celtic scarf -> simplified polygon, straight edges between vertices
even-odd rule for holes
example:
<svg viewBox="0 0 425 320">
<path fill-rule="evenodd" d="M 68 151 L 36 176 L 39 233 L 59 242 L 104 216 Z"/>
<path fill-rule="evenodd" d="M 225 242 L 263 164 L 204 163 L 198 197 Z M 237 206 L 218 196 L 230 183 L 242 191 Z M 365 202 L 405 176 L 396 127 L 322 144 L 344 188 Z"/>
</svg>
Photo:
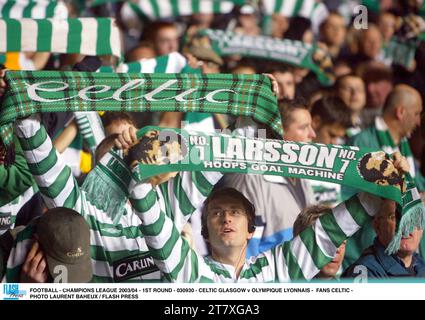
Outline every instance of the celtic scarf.
<svg viewBox="0 0 425 320">
<path fill-rule="evenodd" d="M 323 12 L 327 12 L 326 5 L 319 1 L 313 0 L 262 0 L 263 9 L 264 13 L 268 15 L 275 14 L 279 14 L 288 17 L 292 17 L 299 16 L 304 17 L 310 19 L 314 19 L 318 14 Z"/>
<path fill-rule="evenodd" d="M 113 55 L 120 58 L 121 54 L 119 31 L 113 19 L 108 18 L 81 18 L 77 19 L 18 19 L 0 19 L 0 52 L 16 51 L 23 52 L 43 52 L 66 53 L 78 53 L 86 55 Z"/>
<path fill-rule="evenodd" d="M 84 139 L 87 143 L 93 155 L 96 148 L 105 137 L 105 135 L 103 127 L 102 122 L 98 113 L 96 112 L 75 112 L 74 115 L 80 132 Z"/>
<path fill-rule="evenodd" d="M 391 63 L 395 65 L 400 65 L 408 69 L 411 68 L 415 57 L 416 50 L 419 44 L 419 41 L 415 40 L 400 39 L 394 36 L 389 42 L 383 49 L 384 57 L 383 57 L 385 61 Z"/>
<path fill-rule="evenodd" d="M 13 122 L 17 119 L 38 112 L 85 111 L 134 111 L 139 112 L 150 111 L 210 112 L 238 115 L 249 116 L 262 123 L 267 124 L 278 133 L 283 134 L 276 99 L 272 93 L 270 80 L 265 75 L 197 74 L 128 74 L 76 72 L 50 72 L 8 71 L 5 77 L 8 89 L 4 96 L 2 107 L 0 111 L 0 135 L 3 141 L 7 146 L 11 142 L 13 131 Z"/>
<path fill-rule="evenodd" d="M 311 70 L 315 73 L 318 79 L 322 84 L 327 85 L 332 84 L 332 63 L 329 55 L 315 45 L 306 44 L 300 41 L 284 40 L 262 36 L 250 36 L 219 30 L 206 29 L 199 32 L 199 36 L 206 36 L 210 39 L 212 48 L 221 56 L 238 55 L 278 61 L 286 63 Z"/>
<path fill-rule="evenodd" d="M 255 139 L 221 134 L 209 134 L 198 132 L 175 129 L 167 129 L 156 127 L 146 127 L 138 131 L 139 143 L 130 150 L 127 161 L 129 163 L 139 162 L 133 171 L 136 180 L 140 181 L 149 177 L 167 172 L 178 171 L 211 171 L 230 172 L 246 174 L 263 174 L 331 182 L 351 187 L 389 199 L 396 201 L 400 207 L 402 216 L 397 233 L 387 250 L 392 253 L 398 251 L 401 236 L 406 235 L 416 227 L 423 229 L 425 225 L 425 211 L 419 195 L 414 185 L 410 183 L 406 186 L 405 180 L 394 166 L 389 156 L 382 151 L 378 151 L 348 146 L 300 143 L 278 140 Z"/>
<path fill-rule="evenodd" d="M 0 0 L 0 18 L 10 18 L 14 19 L 29 18 L 38 19 L 53 18 L 66 19 L 68 16 L 68 10 L 66 6 L 63 1 L 47 0 Z"/>
</svg>

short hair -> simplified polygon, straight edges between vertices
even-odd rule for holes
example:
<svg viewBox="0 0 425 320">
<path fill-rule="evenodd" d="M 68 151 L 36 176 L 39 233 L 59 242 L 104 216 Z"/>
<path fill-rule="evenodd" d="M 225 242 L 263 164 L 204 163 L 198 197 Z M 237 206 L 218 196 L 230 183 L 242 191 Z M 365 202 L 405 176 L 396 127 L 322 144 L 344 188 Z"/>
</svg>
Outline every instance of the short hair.
<svg viewBox="0 0 425 320">
<path fill-rule="evenodd" d="M 155 40 L 160 30 L 167 28 L 173 28 L 177 30 L 177 28 L 176 24 L 172 22 L 162 21 L 155 21 L 150 23 L 145 27 L 146 33 L 142 33 L 142 37 L 140 40 L 156 41 Z"/>
<path fill-rule="evenodd" d="M 360 79 L 364 84 L 364 80 L 358 75 L 354 73 L 349 73 L 338 77 L 335 81 L 333 88 L 335 92 L 335 90 L 339 90 L 341 86 L 343 81 L 348 78 L 356 78 Z"/>
<path fill-rule="evenodd" d="M 297 217 L 294 223 L 293 228 L 293 237 L 297 236 L 304 230 L 315 223 L 316 220 L 325 214 L 330 210 L 330 206 L 320 205 L 314 205 L 303 209 Z"/>
<path fill-rule="evenodd" d="M 287 73 L 285 72 L 293 73 L 294 69 L 294 67 L 288 64 L 282 62 L 276 61 L 271 61 L 264 65 L 264 73 L 275 73 L 273 72 Z"/>
<path fill-rule="evenodd" d="M 217 188 L 213 189 L 212 193 L 207 197 L 203 204 L 201 220 L 202 230 L 207 230 L 207 225 L 208 205 L 214 200 L 224 197 L 230 197 L 233 199 L 237 199 L 241 201 L 247 214 L 248 222 L 248 227 L 255 226 L 255 208 L 253 204 L 240 192 L 233 188 L 229 187 L 224 188 Z"/>
<path fill-rule="evenodd" d="M 311 117 L 319 116 L 322 124 L 327 124 L 340 123 L 343 127 L 348 128 L 352 126 L 351 113 L 347 106 L 341 98 L 332 95 L 328 95 L 323 97 L 314 103 L 311 109 Z"/>
<path fill-rule="evenodd" d="M 310 30 L 312 25 L 311 20 L 303 17 L 299 17 L 297 16 L 292 18 L 291 17 L 290 24 L 288 29 L 284 34 L 284 39 L 295 40 L 302 41 L 302 38 L 306 31 Z"/>
<path fill-rule="evenodd" d="M 112 124 L 113 122 L 118 121 L 122 121 L 127 122 L 135 126 L 134 120 L 130 114 L 126 112 L 105 112 L 103 116 L 101 117 L 103 125 L 105 128 Z"/>
<path fill-rule="evenodd" d="M 291 116 L 294 111 L 299 110 L 307 110 L 308 112 L 308 105 L 307 101 L 303 98 L 299 97 L 300 98 L 290 99 L 285 98 L 278 102 L 278 107 L 281 117 L 283 129 L 287 128 L 290 124 L 292 120 Z"/>
<path fill-rule="evenodd" d="M 393 83 L 393 78 L 394 78 L 393 74 L 392 69 L 382 64 L 374 62 L 367 62 L 369 63 L 365 63 L 360 66 L 360 74 L 358 71 L 359 76 L 364 80 L 366 84 L 371 83 L 382 81 L 387 81 Z"/>
</svg>

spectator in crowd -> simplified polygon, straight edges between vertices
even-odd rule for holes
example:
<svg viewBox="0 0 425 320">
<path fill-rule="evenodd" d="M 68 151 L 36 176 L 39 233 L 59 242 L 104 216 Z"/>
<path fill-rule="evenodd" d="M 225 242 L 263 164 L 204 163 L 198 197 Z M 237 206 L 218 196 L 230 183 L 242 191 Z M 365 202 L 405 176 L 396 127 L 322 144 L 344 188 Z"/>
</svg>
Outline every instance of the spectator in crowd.
<svg viewBox="0 0 425 320">
<path fill-rule="evenodd" d="M 151 42 L 155 51 L 156 56 L 166 55 L 179 50 L 179 36 L 178 32 L 177 27 L 174 23 L 168 22 L 159 21 L 151 23 L 147 29 L 148 33 L 146 40 Z"/>
<path fill-rule="evenodd" d="M 377 235 L 373 243 L 373 245 L 363 251 L 359 259 L 344 272 L 344 277 L 368 276 L 366 278 L 377 278 L 414 277 L 425 277 L 425 261 L 416 253 L 423 234 L 423 229 L 415 229 L 407 236 L 403 236 L 400 242 L 400 248 L 396 254 L 389 255 L 385 250 L 395 234 L 398 215 L 395 201 L 384 200 L 380 209 L 373 220 L 373 227 Z"/>
<path fill-rule="evenodd" d="M 337 60 L 344 45 L 346 39 L 346 35 L 347 31 L 344 19 L 339 13 L 335 12 L 331 12 L 327 18 L 322 23 L 320 27 L 320 40 L 326 44 L 329 52 L 332 57 L 333 61 Z"/>
</svg>

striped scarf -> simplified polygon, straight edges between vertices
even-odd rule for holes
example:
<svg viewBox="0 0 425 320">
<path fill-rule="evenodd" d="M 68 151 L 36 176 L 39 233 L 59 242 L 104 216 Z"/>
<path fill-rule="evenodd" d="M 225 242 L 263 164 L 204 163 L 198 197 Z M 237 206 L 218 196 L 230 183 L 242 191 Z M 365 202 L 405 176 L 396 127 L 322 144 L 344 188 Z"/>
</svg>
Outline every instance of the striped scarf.
<svg viewBox="0 0 425 320">
<path fill-rule="evenodd" d="M 0 116 L 0 135 L 5 145 L 9 145 L 12 140 L 13 132 L 13 122 L 17 119 L 38 112 L 82 111 L 131 111 L 140 112 L 149 111 L 212 112 L 237 115 L 250 116 L 262 123 L 267 124 L 278 133 L 282 134 L 281 122 L 276 100 L 272 92 L 270 80 L 265 75 L 194 74 L 115 74 L 80 72 L 8 71 L 5 78 L 9 89 L 5 93 Z"/>
<path fill-rule="evenodd" d="M 304 17 L 308 19 L 314 19 L 318 15 L 323 12 L 327 12 L 326 5 L 319 1 L 313 0 L 266 0 L 262 1 L 264 13 L 268 15 L 279 14 L 288 17 L 292 17 L 299 16 Z"/>
<path fill-rule="evenodd" d="M 193 14 L 202 13 L 206 14 L 211 13 L 223 14 L 230 13 L 234 7 L 234 1 L 203 0 L 137 0 L 139 1 L 125 3 L 139 18 L 152 20 L 183 16 L 188 16 Z"/>
<path fill-rule="evenodd" d="M 96 112 L 74 112 L 75 117 L 77 125 L 78 125 L 79 131 L 88 145 L 93 156 L 96 148 L 105 137 L 104 129 L 99 114 Z"/>
<path fill-rule="evenodd" d="M 66 53 L 77 53 L 85 55 L 113 55 L 119 58 L 121 54 L 119 31 L 113 19 L 107 18 L 81 18 L 77 19 L 66 19 L 62 20 L 52 19 L 0 19 L 0 52 L 43 52 Z"/>
<path fill-rule="evenodd" d="M 414 228 L 425 229 L 425 210 L 418 192 L 408 174 L 406 179 L 394 168 L 390 157 L 383 152 L 349 146 L 315 144 L 309 143 L 300 143 L 278 140 L 255 139 L 221 134 L 207 134 L 203 132 L 188 131 L 177 129 L 167 129 L 156 127 L 146 127 L 138 131 L 139 144 L 133 147 L 129 155 L 129 162 L 139 161 L 139 165 L 133 170 L 135 179 L 141 181 L 151 176 L 174 171 L 219 171 L 225 173 L 276 175 L 280 176 L 329 182 L 347 186 L 382 197 L 396 201 L 402 216 L 396 234 L 387 251 L 393 253 L 398 251 L 401 237 L 410 233 Z"/>
<path fill-rule="evenodd" d="M 116 70 L 111 66 L 102 66 L 99 70 L 99 72 L 106 72 L 129 73 L 178 73 L 183 72 L 187 65 L 186 58 L 177 52 L 173 52 L 173 53 L 155 58 L 149 59 L 144 59 L 139 61 L 126 63 L 122 63 L 117 66 Z"/>
<path fill-rule="evenodd" d="M 328 85 L 333 82 L 332 67 L 332 63 L 330 55 L 316 45 L 306 44 L 300 41 L 284 40 L 262 36 L 252 36 L 244 35 L 218 30 L 207 29 L 200 31 L 199 36 L 207 36 L 211 42 L 213 48 L 220 56 L 226 56 L 239 55 L 264 59 L 273 60 L 293 65 L 311 70 L 315 73 L 319 81 L 324 85 Z"/>
<path fill-rule="evenodd" d="M 53 18 L 64 19 L 68 18 L 68 10 L 66 6 L 63 1 L 45 0 L 0 0 L 0 18 L 10 18 L 14 19 L 29 18 L 38 19 Z"/>
</svg>

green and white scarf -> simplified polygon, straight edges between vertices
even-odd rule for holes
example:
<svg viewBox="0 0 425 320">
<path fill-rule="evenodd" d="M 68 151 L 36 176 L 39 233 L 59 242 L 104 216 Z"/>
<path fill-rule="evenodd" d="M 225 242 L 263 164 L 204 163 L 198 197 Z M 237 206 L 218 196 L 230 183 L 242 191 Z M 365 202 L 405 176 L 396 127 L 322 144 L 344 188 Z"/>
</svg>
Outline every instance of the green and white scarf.
<svg viewBox="0 0 425 320">
<path fill-rule="evenodd" d="M 103 125 L 99 115 L 97 112 L 74 112 L 76 122 L 78 126 L 80 132 L 84 139 L 87 143 L 89 147 L 93 156 L 97 146 L 101 143 L 105 136 Z"/>
<path fill-rule="evenodd" d="M 186 58 L 177 52 L 173 52 L 173 53 L 155 58 L 149 59 L 144 59 L 139 61 L 126 63 L 122 63 L 118 65 L 115 71 L 113 67 L 109 66 L 103 66 L 98 70 L 101 72 L 133 73 L 178 73 L 183 72 L 187 64 Z"/>
<path fill-rule="evenodd" d="M 0 18 L 7 18 L 18 19 L 25 18 L 42 19 L 49 18 L 66 19 L 68 16 L 68 10 L 66 6 L 63 1 L 47 0 L 0 0 Z"/>
<path fill-rule="evenodd" d="M 117 57 L 121 57 L 121 52 L 119 32 L 114 20 L 109 18 L 81 18 L 77 19 L 0 19 L 0 52 L 42 52 L 65 53 L 77 53 L 87 55 L 113 55 Z"/>
<path fill-rule="evenodd" d="M 310 19 L 314 19 L 318 14 L 323 12 L 327 12 L 326 5 L 320 1 L 312 0 L 263 0 L 262 3 L 263 11 L 266 15 L 279 14 L 288 17 L 292 17 L 299 16 L 304 17 Z"/>
<path fill-rule="evenodd" d="M 404 178 L 394 167 L 389 156 L 383 152 L 369 149 L 361 149 L 351 146 L 329 145 L 306 143 L 300 143 L 278 140 L 255 139 L 221 134 L 212 134 L 176 129 L 166 129 L 158 127 L 146 127 L 138 132 L 139 144 L 133 147 L 129 155 L 129 162 L 138 161 L 138 166 L 133 171 L 133 175 L 140 181 L 152 176 L 167 172 L 180 171 L 219 171 L 225 173 L 231 172 L 242 174 L 263 174 L 331 182 L 350 187 L 396 201 L 401 209 L 402 216 L 395 239 L 388 248 L 389 252 L 393 253 L 398 250 L 401 236 L 406 235 L 416 227 L 421 229 L 425 229 L 425 209 L 415 186 L 408 180 L 407 188 Z"/>
<path fill-rule="evenodd" d="M 396 65 L 400 65 L 408 69 L 412 68 L 412 64 L 414 60 L 416 51 L 420 41 L 414 40 L 416 39 L 410 40 L 401 40 L 394 36 L 389 42 L 383 49 L 383 58 L 386 63 L 391 63 Z"/>
<path fill-rule="evenodd" d="M 8 71 L 5 77 L 8 88 L 5 94 L 0 112 L 0 135 L 5 145 L 9 145 L 12 140 L 13 132 L 13 122 L 18 118 L 25 117 L 34 113 L 43 112 L 84 111 L 109 111 L 160 112 L 167 111 L 220 113 L 252 117 L 261 123 L 267 124 L 279 134 L 283 134 L 276 98 L 273 94 L 270 79 L 264 75 L 198 74 L 128 74 L 76 72 L 16 71 Z"/>
<path fill-rule="evenodd" d="M 230 13 L 234 7 L 234 1 L 202 0 L 140 0 L 126 3 L 130 8 L 139 18 L 153 20 L 190 15 L 200 13 L 212 13 L 223 14 Z"/>
<path fill-rule="evenodd" d="M 333 82 L 331 58 L 328 53 L 314 45 L 307 44 L 300 41 L 284 40 L 263 36 L 251 36 L 218 30 L 207 29 L 200 31 L 199 36 L 206 36 L 210 39 L 212 48 L 221 56 L 240 55 L 250 57 L 273 60 L 293 65 L 311 70 L 315 73 L 319 81 L 325 85 L 329 85 Z"/>
</svg>

